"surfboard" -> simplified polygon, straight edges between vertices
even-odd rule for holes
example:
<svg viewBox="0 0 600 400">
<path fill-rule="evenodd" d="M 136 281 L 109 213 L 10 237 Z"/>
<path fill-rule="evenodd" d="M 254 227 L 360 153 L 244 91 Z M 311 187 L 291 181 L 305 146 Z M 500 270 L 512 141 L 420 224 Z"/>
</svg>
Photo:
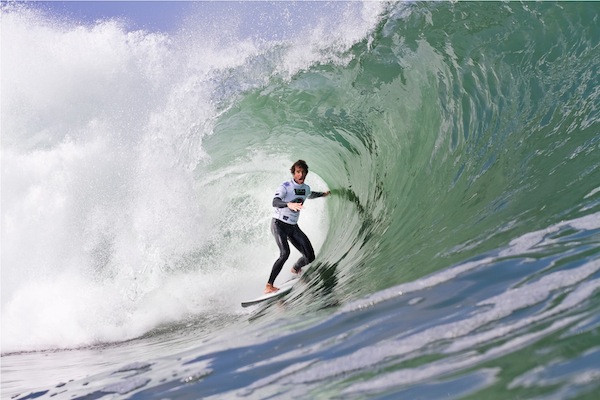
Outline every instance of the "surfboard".
<svg viewBox="0 0 600 400">
<path fill-rule="evenodd" d="M 242 307 L 247 307 L 258 304 L 262 302 L 282 296 L 290 291 L 295 284 L 299 281 L 299 277 L 295 277 L 285 282 L 279 286 L 279 290 L 276 292 L 265 294 L 259 297 L 252 300 L 246 301 L 241 303 Z"/>
</svg>

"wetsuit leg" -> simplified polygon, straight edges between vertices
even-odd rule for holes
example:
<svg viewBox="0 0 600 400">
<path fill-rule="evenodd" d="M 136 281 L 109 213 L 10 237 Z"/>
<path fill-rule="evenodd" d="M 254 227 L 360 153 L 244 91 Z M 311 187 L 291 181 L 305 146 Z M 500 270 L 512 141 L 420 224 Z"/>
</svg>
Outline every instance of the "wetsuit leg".
<svg viewBox="0 0 600 400">
<path fill-rule="evenodd" d="M 293 268 L 298 271 L 303 267 L 314 260 L 315 258 L 314 250 L 309 239 L 299 227 L 298 225 L 295 225 L 293 230 L 289 236 L 289 239 L 293 246 L 299 250 L 302 255 L 302 257 L 294 264 Z"/>
<path fill-rule="evenodd" d="M 275 262 L 272 268 L 271 274 L 268 281 L 269 284 L 273 285 L 283 266 L 289 257 L 290 253 L 290 250 L 288 242 L 288 233 L 286 228 L 283 222 L 278 222 L 278 219 L 273 219 L 271 225 L 271 231 L 274 236 L 280 251 L 280 256 Z"/>
</svg>

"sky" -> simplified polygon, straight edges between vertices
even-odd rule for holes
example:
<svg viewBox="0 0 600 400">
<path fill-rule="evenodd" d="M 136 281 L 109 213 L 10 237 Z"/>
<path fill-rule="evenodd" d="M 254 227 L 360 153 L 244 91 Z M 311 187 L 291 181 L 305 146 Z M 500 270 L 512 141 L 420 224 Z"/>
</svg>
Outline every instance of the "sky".
<svg viewBox="0 0 600 400">
<path fill-rule="evenodd" d="M 98 20 L 115 19 L 123 19 L 128 28 L 133 30 L 140 29 L 151 31 L 173 32 L 179 27 L 181 22 L 192 9 L 208 2 L 192 1 L 122 1 L 118 0 L 104 1 L 39 1 L 35 0 L 27 2 L 32 6 L 48 12 L 53 15 L 86 24 L 91 24 Z M 209 3 L 205 5 L 210 7 Z"/>
<path fill-rule="evenodd" d="M 92 24 L 98 20 L 121 19 L 129 30 L 159 31 L 169 33 L 175 32 L 189 16 L 193 14 L 195 23 L 208 23 L 216 17 L 226 21 L 228 15 L 244 18 L 247 34 L 251 35 L 267 27 L 269 31 L 283 33 L 296 27 L 306 26 L 308 20 L 318 15 L 328 15 L 333 9 L 349 3 L 338 1 L 331 2 L 317 1 L 204 1 L 197 0 L 177 1 L 138 0 L 128 1 L 113 0 L 109 1 L 92 1 L 88 0 L 70 1 L 23 1 L 33 7 L 41 9 L 59 18 L 86 24 Z"/>
</svg>

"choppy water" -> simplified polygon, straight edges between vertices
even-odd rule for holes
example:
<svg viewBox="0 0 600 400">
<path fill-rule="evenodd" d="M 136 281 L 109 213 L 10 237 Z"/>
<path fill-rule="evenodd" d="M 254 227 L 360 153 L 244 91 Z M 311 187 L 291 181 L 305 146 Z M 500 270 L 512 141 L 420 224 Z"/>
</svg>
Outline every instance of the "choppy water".
<svg viewBox="0 0 600 400">
<path fill-rule="evenodd" d="M 252 36 L 241 39 L 192 24 L 172 35 L 130 31 L 113 21 L 80 28 L 19 7 L 4 7 L 2 15 L 2 398 L 12 398 L 188 398 L 593 398 L 600 385 L 600 77 L 599 3 L 468 3 L 340 3 L 330 6 L 329 24 L 309 26 L 280 41 Z M 289 165 L 300 157 L 309 162 L 308 182 L 316 190 L 332 189 L 333 196 L 308 202 L 300 222 L 319 253 L 305 280 L 280 302 L 248 310 L 238 305 L 261 291 L 278 251 L 269 231 L 270 203 L 274 188 L 287 177 Z"/>
</svg>

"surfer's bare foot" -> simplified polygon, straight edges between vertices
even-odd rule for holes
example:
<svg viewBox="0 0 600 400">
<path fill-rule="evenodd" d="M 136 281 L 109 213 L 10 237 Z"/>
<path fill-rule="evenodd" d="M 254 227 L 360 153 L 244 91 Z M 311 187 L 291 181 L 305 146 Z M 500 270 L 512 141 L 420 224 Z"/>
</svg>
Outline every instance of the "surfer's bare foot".
<svg viewBox="0 0 600 400">
<path fill-rule="evenodd" d="M 267 283 L 264 292 L 266 294 L 273 293 L 278 291 L 279 289 L 271 284 Z"/>
<path fill-rule="evenodd" d="M 300 269 L 296 270 L 296 269 L 292 267 L 291 272 L 293 273 L 291 274 L 300 275 L 302 271 L 302 269 Z"/>
</svg>

